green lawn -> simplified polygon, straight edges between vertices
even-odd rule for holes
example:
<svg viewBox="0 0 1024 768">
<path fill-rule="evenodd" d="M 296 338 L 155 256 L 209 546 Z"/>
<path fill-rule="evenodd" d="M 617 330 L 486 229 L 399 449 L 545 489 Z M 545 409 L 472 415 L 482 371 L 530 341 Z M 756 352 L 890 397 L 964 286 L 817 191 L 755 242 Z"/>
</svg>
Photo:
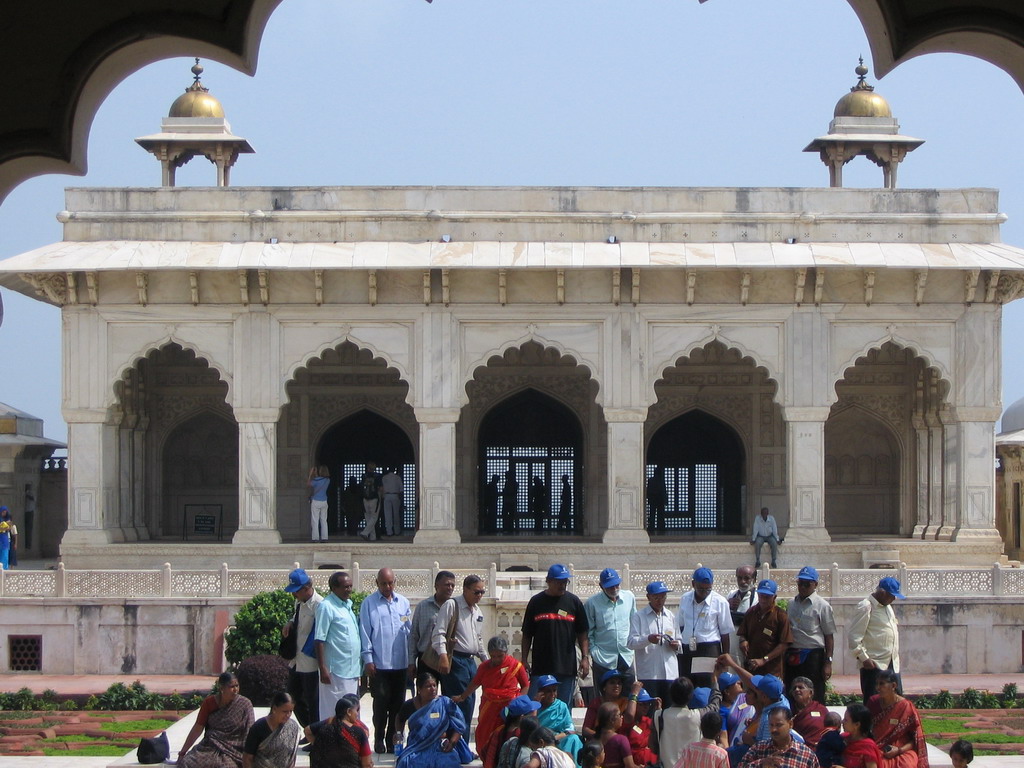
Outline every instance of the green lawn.
<svg viewBox="0 0 1024 768">
<path fill-rule="evenodd" d="M 133 733 L 142 731 L 165 730 L 172 725 L 175 721 L 159 718 L 152 718 L 143 720 L 115 722 L 108 722 L 100 724 L 100 730 L 109 731 L 116 733 Z"/>
<path fill-rule="evenodd" d="M 922 723 L 925 735 L 941 733 L 968 733 L 975 729 L 968 728 L 964 725 L 965 721 L 974 716 L 964 715 L 958 716 L 951 716 L 939 718 L 922 717 Z"/>
<path fill-rule="evenodd" d="M 50 748 L 45 748 L 43 751 L 46 756 L 64 757 L 79 756 L 102 756 L 119 757 L 124 755 L 131 749 L 123 747 L 102 745 L 97 745 L 73 750 Z"/>
</svg>

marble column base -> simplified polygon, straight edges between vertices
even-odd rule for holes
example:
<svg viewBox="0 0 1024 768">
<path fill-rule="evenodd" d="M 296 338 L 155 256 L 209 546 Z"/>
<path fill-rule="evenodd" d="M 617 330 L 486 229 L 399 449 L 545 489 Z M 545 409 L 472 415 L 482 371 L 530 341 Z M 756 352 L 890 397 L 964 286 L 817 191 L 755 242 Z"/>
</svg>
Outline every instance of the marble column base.
<svg viewBox="0 0 1024 768">
<path fill-rule="evenodd" d="M 415 534 L 413 543 L 416 545 L 422 545 L 424 544 L 433 546 L 440 545 L 444 546 L 457 545 L 461 543 L 461 535 L 457 530 L 451 529 L 420 529 Z"/>
<path fill-rule="evenodd" d="M 1002 544 L 1002 538 L 997 529 L 973 528 L 962 528 L 954 533 L 952 540 L 958 542 L 985 543 Z"/>
<path fill-rule="evenodd" d="M 607 544 L 612 544 L 618 546 L 646 546 L 650 544 L 650 538 L 647 532 L 641 529 L 609 529 L 604 532 L 602 539 L 602 543 Z"/>
<path fill-rule="evenodd" d="M 112 543 L 116 543 L 123 540 L 123 538 L 115 538 L 110 529 L 69 529 L 64 534 L 61 540 L 61 547 L 67 546 L 94 545 L 103 545 Z"/>
<path fill-rule="evenodd" d="M 232 544 L 237 545 L 266 545 L 281 544 L 282 540 L 279 531 L 262 529 L 239 529 L 235 533 L 232 539 Z"/>
<path fill-rule="evenodd" d="M 791 527 L 786 533 L 782 547 L 785 547 L 787 543 L 827 543 L 831 541 L 830 535 L 825 527 L 801 527 L 795 528 Z"/>
<path fill-rule="evenodd" d="M 952 541 L 956 531 L 953 526 L 940 526 L 933 537 L 938 541 Z"/>
</svg>

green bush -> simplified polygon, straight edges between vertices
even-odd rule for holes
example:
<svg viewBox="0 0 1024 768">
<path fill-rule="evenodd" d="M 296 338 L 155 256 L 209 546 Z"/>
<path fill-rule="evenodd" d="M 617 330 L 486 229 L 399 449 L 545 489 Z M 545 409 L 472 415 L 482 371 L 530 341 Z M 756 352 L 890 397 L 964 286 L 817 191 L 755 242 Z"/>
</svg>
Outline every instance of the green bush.
<svg viewBox="0 0 1024 768">
<path fill-rule="evenodd" d="M 235 667 L 248 657 L 260 655 L 276 655 L 281 641 L 280 628 L 291 619 L 294 611 L 294 599 L 291 594 L 279 590 L 257 594 L 241 607 L 234 617 L 234 625 L 225 638 L 225 656 L 230 664 Z M 354 611 L 357 617 L 361 604 L 367 593 L 353 592 L 351 596 Z"/>
<path fill-rule="evenodd" d="M 980 692 L 973 688 L 967 687 L 957 699 L 957 707 L 963 709 L 977 709 L 982 708 L 982 696 Z"/>
<path fill-rule="evenodd" d="M 1013 682 L 1004 684 L 1001 695 L 1003 701 L 1002 706 L 1006 708 L 1011 708 L 1017 703 L 1018 693 L 1018 686 Z"/>
<path fill-rule="evenodd" d="M 78 706 L 76 702 L 72 699 L 66 699 L 60 703 L 58 708 L 63 711 L 74 711 L 78 710 Z"/>
<path fill-rule="evenodd" d="M 913 702 L 916 708 L 920 710 L 926 710 L 935 709 L 935 697 L 927 695 L 923 695 L 916 698 Z"/>
<path fill-rule="evenodd" d="M 105 692 L 98 697 L 97 708 L 112 711 L 136 711 L 145 709 L 160 708 L 151 706 L 154 702 L 154 694 L 150 693 L 140 681 L 137 680 L 127 686 L 120 682 L 112 684 Z M 158 704 L 162 704 L 162 696 L 156 694 Z"/>
<path fill-rule="evenodd" d="M 240 693 L 248 698 L 257 706 L 268 706 L 276 693 L 288 690 L 289 669 L 287 661 L 275 654 L 248 657 L 238 665 L 236 673 L 240 686 Z"/>
<path fill-rule="evenodd" d="M 951 693 L 947 690 L 940 690 L 940 693 L 934 697 L 934 709 L 952 709 L 955 705 L 955 700 Z"/>
<path fill-rule="evenodd" d="M 998 696 L 988 691 L 982 691 L 980 709 L 1000 709 L 1003 705 L 1002 699 Z"/>
</svg>

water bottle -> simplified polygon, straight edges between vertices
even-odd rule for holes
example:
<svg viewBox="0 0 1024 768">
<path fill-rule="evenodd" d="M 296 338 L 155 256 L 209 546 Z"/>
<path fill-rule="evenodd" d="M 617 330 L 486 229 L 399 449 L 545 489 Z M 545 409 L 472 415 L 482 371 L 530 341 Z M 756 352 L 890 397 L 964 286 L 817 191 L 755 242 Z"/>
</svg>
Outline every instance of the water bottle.
<svg viewBox="0 0 1024 768">
<path fill-rule="evenodd" d="M 393 750 L 396 757 L 400 756 L 403 750 L 403 742 L 401 734 L 397 734 L 393 746 Z"/>
</svg>

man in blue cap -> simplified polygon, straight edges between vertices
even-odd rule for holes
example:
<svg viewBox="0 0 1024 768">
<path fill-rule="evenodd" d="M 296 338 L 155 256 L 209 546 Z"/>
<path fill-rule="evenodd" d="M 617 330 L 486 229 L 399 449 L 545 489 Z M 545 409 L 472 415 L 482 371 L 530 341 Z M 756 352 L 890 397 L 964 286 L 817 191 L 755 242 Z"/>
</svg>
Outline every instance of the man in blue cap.
<svg viewBox="0 0 1024 768">
<path fill-rule="evenodd" d="M 313 632 L 316 610 L 323 598 L 315 589 L 309 576 L 302 568 L 296 568 L 289 575 L 289 581 L 284 590 L 292 595 L 295 600 L 295 609 L 292 619 L 282 627 L 282 636 L 287 637 L 292 631 L 296 633 L 296 656 L 289 661 L 289 676 L 288 689 L 295 702 L 295 716 L 301 727 L 319 721 L 319 668 L 315 654 L 303 651 L 313 651 L 311 636 Z"/>
<path fill-rule="evenodd" d="M 571 708 L 577 673 L 581 679 L 587 676 L 590 668 L 588 622 L 583 604 L 577 596 L 567 590 L 571 573 L 565 565 L 555 564 L 548 569 L 545 590 L 533 596 L 527 605 L 522 626 L 521 660 L 531 675 L 530 697 L 537 693 L 537 678 L 541 675 L 552 675 L 558 680 L 558 698 Z M 579 645 L 582 660 L 577 664 L 575 645 Z"/>
<path fill-rule="evenodd" d="M 770 674 L 781 679 L 783 672 L 783 657 L 793 638 L 787 613 L 776 605 L 777 585 L 772 579 L 765 579 L 759 582 L 757 589 L 758 602 L 746 612 L 743 620 L 737 630 L 737 634 L 741 641 L 740 648 L 744 655 L 746 668 L 756 674 Z"/>
<path fill-rule="evenodd" d="M 712 571 L 704 567 L 698 567 L 693 574 L 691 584 L 694 589 L 683 596 L 677 614 L 677 625 L 680 629 L 681 652 L 679 658 L 679 674 L 691 677 L 695 686 L 712 687 L 710 670 L 706 673 L 692 673 L 694 658 L 716 658 L 721 654 L 729 652 L 729 634 L 734 631 L 729 605 L 725 597 L 712 590 L 714 577 Z"/>
<path fill-rule="evenodd" d="M 789 604 L 787 611 L 794 641 L 786 653 L 784 664 L 784 677 L 788 691 L 796 677 L 805 677 L 812 681 L 814 689 L 814 699 L 825 705 L 825 684 L 832 674 L 833 645 L 836 628 L 832 606 L 816 592 L 820 575 L 813 567 L 805 566 L 799 572 L 797 578 L 797 595 Z"/>
<path fill-rule="evenodd" d="M 648 605 L 636 611 L 631 618 L 629 645 L 635 653 L 636 674 L 646 690 L 664 702 L 668 701 L 669 686 L 678 675 L 679 666 L 677 656 L 681 649 L 678 630 L 671 612 L 666 608 L 667 594 L 672 591 L 664 581 L 653 581 L 646 586 Z"/>
<path fill-rule="evenodd" d="M 847 631 L 849 649 L 860 665 L 860 681 L 864 701 L 877 692 L 877 677 L 880 671 L 887 669 L 899 676 L 900 668 L 898 626 L 895 614 L 891 605 L 897 598 L 906 599 L 900 590 L 900 583 L 895 577 L 883 577 L 874 593 L 857 604 Z M 900 678 L 896 691 L 902 695 L 902 683 Z"/>
<path fill-rule="evenodd" d="M 621 577 L 613 568 L 606 568 L 600 573 L 599 582 L 602 590 L 589 598 L 585 604 L 585 611 L 589 626 L 588 634 L 592 663 L 591 668 L 595 680 L 600 680 L 603 674 L 610 670 L 625 672 L 632 668 L 635 653 L 629 646 L 630 623 L 636 611 L 636 599 L 631 591 L 621 589 Z M 600 698 L 600 694 L 595 687 L 595 696 Z"/>
</svg>

